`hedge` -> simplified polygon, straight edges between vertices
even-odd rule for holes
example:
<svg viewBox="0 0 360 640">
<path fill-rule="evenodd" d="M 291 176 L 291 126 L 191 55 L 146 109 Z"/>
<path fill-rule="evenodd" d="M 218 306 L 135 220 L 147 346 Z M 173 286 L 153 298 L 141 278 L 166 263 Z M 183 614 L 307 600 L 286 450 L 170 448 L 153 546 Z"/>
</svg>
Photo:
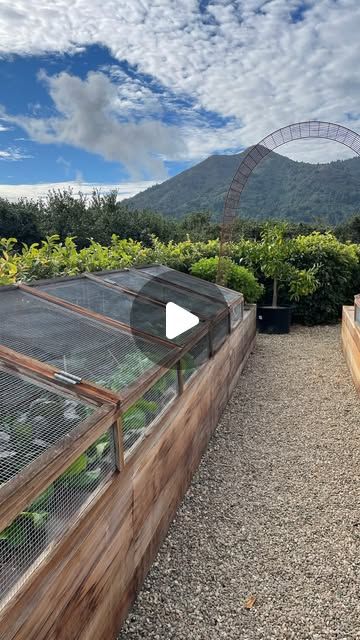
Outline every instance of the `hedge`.
<svg viewBox="0 0 360 640">
<path fill-rule="evenodd" d="M 64 275 L 74 275 L 86 271 L 121 268 L 149 263 L 158 262 L 189 273 L 193 266 L 204 258 L 214 258 L 218 255 L 219 247 L 218 239 L 205 242 L 193 242 L 189 239 L 181 243 L 170 242 L 166 244 L 153 237 L 151 246 L 146 246 L 133 240 L 125 240 L 113 235 L 109 246 L 105 246 L 93 241 L 86 248 L 78 249 L 74 238 L 67 238 L 64 242 L 60 242 L 58 236 L 51 236 L 40 244 L 24 245 L 20 251 L 16 251 L 16 239 L 12 238 L 0 240 L 0 284 L 6 285 L 20 280 L 27 281 Z M 295 237 L 292 258 L 293 264 L 300 269 L 307 269 L 315 265 L 317 269 L 318 288 L 314 293 L 301 299 L 295 309 L 295 319 L 299 322 L 310 324 L 335 322 L 339 319 L 342 304 L 353 304 L 353 296 L 360 291 L 360 245 L 342 243 L 330 234 L 314 233 L 310 235 Z M 271 283 L 264 280 L 256 256 L 256 242 L 251 240 L 243 240 L 227 247 L 227 254 L 236 264 L 247 268 L 264 286 L 263 301 L 271 298 Z M 287 303 L 286 291 L 280 292 L 280 301 Z M 239 285 L 229 281 L 237 289 Z"/>
</svg>

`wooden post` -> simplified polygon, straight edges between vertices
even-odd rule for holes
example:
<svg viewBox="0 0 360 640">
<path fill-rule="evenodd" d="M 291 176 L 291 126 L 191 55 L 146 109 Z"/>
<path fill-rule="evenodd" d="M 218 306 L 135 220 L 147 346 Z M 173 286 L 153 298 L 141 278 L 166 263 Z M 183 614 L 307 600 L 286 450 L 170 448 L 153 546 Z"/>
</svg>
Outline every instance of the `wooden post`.
<svg viewBox="0 0 360 640">
<path fill-rule="evenodd" d="M 123 425 L 122 414 L 117 419 L 114 424 L 114 436 L 115 450 L 116 464 L 118 471 L 122 471 L 125 465 L 124 447 L 123 432 Z"/>
</svg>

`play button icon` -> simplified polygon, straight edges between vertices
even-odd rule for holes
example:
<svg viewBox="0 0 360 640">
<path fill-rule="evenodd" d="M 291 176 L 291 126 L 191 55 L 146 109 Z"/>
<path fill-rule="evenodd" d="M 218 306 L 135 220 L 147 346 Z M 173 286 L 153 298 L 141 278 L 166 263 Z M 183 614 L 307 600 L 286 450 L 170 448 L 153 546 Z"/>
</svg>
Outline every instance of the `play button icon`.
<svg viewBox="0 0 360 640">
<path fill-rule="evenodd" d="M 199 324 L 199 318 L 195 315 L 184 308 L 172 302 L 168 302 L 166 305 L 166 338 L 171 340 Z"/>
<path fill-rule="evenodd" d="M 135 294 L 131 301 L 130 314 L 130 326 L 133 331 L 133 339 L 138 352 L 142 352 L 144 357 L 140 366 L 145 367 L 147 362 L 152 361 L 156 366 L 164 361 L 163 368 L 174 368 L 173 357 L 183 352 L 181 359 L 183 372 L 192 371 L 195 363 L 197 368 L 209 358 L 210 344 L 209 335 L 210 325 L 216 316 L 222 313 L 228 306 L 221 289 L 209 283 L 189 277 L 172 269 L 161 268 L 161 273 L 152 273 L 152 269 L 144 267 L 140 269 L 131 269 L 110 274 L 109 279 Z M 212 333 L 216 334 L 216 322 Z M 223 321 L 221 327 L 225 326 Z"/>
</svg>

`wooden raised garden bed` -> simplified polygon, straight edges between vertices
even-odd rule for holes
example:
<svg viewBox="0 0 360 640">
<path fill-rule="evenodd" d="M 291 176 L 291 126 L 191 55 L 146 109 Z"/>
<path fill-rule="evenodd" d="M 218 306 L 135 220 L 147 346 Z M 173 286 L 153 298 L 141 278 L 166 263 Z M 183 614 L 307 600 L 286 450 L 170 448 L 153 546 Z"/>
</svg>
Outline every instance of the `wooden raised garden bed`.
<svg viewBox="0 0 360 640">
<path fill-rule="evenodd" d="M 343 351 L 355 385 L 360 393 L 360 295 L 355 297 L 355 302 L 354 307 L 346 306 L 343 307 L 342 322 L 342 341 Z"/>
<path fill-rule="evenodd" d="M 110 640 L 115 637 L 139 589 L 255 342 L 255 307 L 244 308 L 242 295 L 158 265 L 146 268 L 82 276 L 0 288 L 0 640 Z M 200 324 L 174 341 L 166 340 L 164 330 L 166 301 L 176 301 L 200 316 Z M 139 310 L 132 316 L 135 299 Z"/>
</svg>

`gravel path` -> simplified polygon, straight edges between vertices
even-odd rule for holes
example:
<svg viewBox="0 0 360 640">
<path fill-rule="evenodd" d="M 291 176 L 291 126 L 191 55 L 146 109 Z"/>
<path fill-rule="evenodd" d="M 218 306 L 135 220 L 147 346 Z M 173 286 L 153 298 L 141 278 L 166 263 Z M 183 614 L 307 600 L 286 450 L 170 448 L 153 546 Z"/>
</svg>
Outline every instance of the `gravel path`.
<svg viewBox="0 0 360 640">
<path fill-rule="evenodd" d="M 120 635 L 119 640 L 219 640 L 288 640 L 348 640 L 360 637 L 360 502 L 359 498 L 360 444 L 359 402 L 341 353 L 339 327 L 295 328 L 289 336 L 258 336 L 256 351 L 250 359 L 198 471 L 133 609 Z M 249 610 L 243 605 L 250 594 L 256 596 L 255 605 Z"/>
</svg>

